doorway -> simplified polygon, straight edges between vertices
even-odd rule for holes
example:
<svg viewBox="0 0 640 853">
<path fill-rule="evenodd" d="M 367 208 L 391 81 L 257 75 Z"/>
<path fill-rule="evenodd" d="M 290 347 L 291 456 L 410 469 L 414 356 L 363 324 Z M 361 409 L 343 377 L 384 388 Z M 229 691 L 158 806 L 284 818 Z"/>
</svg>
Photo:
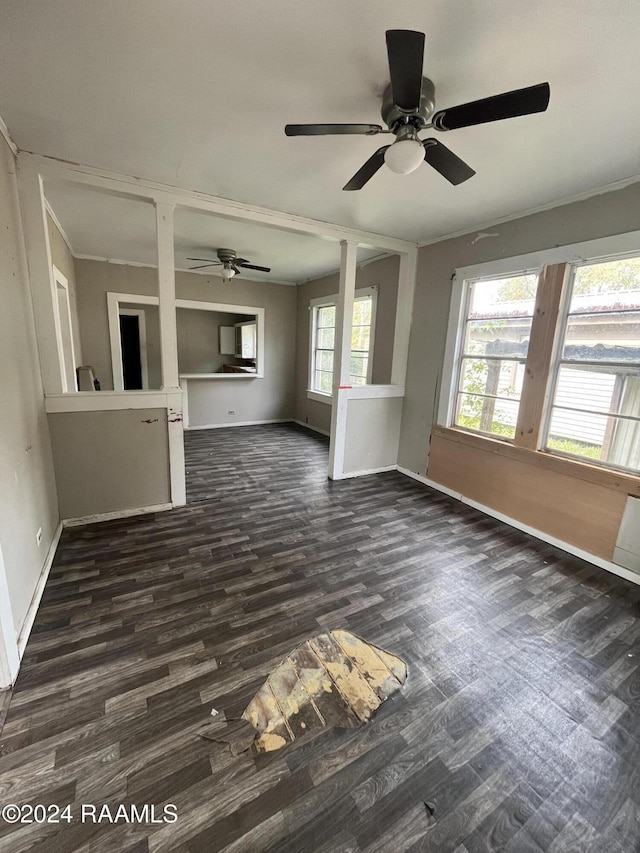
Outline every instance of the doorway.
<svg viewBox="0 0 640 853">
<path fill-rule="evenodd" d="M 122 360 L 123 384 L 124 390 L 148 390 L 148 381 L 145 314 L 143 309 L 128 309 L 120 308 L 119 313 L 119 324 Z"/>
</svg>

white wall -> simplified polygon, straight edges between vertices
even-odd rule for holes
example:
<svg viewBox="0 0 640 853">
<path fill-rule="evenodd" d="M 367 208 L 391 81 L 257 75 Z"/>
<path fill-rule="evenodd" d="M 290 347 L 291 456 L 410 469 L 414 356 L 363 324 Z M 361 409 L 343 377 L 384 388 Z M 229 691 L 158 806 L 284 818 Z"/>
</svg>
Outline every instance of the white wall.
<svg viewBox="0 0 640 853">
<path fill-rule="evenodd" d="M 18 634 L 24 621 L 58 523 L 58 509 L 52 456 L 40 374 L 30 293 L 24 253 L 24 243 L 15 176 L 15 157 L 0 136 L 0 401 L 0 538 L 15 629 Z M 42 540 L 39 548 L 36 543 L 36 531 L 42 527 Z"/>
<path fill-rule="evenodd" d="M 402 407 L 402 397 L 384 398 L 352 399 L 348 400 L 347 417 L 347 430 L 345 443 L 344 470 L 345 474 L 359 473 L 394 467 L 397 463 Z"/>
</svg>

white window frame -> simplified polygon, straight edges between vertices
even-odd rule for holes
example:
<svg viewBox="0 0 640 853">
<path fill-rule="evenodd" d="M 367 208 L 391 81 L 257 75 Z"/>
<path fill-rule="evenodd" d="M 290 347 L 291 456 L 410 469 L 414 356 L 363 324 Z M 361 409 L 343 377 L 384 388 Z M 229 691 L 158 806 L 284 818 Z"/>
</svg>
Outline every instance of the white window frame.
<svg viewBox="0 0 640 853">
<path fill-rule="evenodd" d="M 594 465 L 611 470 L 616 470 L 626 473 L 637 474 L 636 470 L 609 462 L 605 462 L 548 448 L 549 435 L 556 392 L 561 366 L 567 363 L 563 360 L 562 356 L 566 335 L 571 302 L 576 271 L 581 267 L 594 265 L 631 258 L 640 258 L 640 243 L 633 252 L 620 253 L 610 256 L 602 256 L 575 261 L 571 265 L 570 282 L 564 294 L 558 315 L 555 340 L 550 369 L 545 408 L 543 417 L 539 449 L 554 456 L 558 456 L 568 459 Z M 598 367 L 606 367 L 608 363 L 603 361 Z M 627 367 L 631 365 L 622 365 Z"/>
<path fill-rule="evenodd" d="M 309 305 L 310 324 L 309 333 L 309 347 L 307 397 L 318 402 L 332 404 L 332 394 L 314 389 L 316 342 L 317 313 L 319 308 L 337 306 L 338 294 L 333 295 L 317 297 L 310 300 Z M 355 291 L 354 302 L 371 296 L 372 303 L 370 332 L 366 384 L 371 385 L 372 376 L 378 290 L 378 284 L 365 288 L 360 288 Z"/>
<path fill-rule="evenodd" d="M 638 255 L 640 251 L 640 230 L 587 241 L 550 248 L 510 258 L 500 258 L 495 260 L 456 269 L 453 276 L 445 351 L 438 403 L 436 421 L 438 425 L 458 429 L 454 424 L 456 395 L 460 356 L 462 350 L 466 309 L 467 282 L 542 272 L 544 265 L 564 263 L 571 265 L 604 262 Z M 611 470 L 611 466 L 572 456 L 562 457 Z M 547 423 L 552 397 L 548 384 L 543 425 Z M 542 449 L 546 440 L 546 429 L 542 429 L 538 449 Z M 558 325 L 563 321 L 566 311 L 562 305 L 558 317 Z M 472 432 L 479 437 L 491 439 L 500 438 L 477 432 Z M 552 371 L 557 363 L 557 352 L 554 351 Z M 551 455 L 561 456 L 556 450 Z M 556 347 L 558 339 L 561 335 L 556 335 Z"/>
<path fill-rule="evenodd" d="M 454 280 L 451 301 L 451 306 L 447 336 L 447 345 L 443 367 L 443 377 L 449 377 L 448 383 L 443 380 L 443 390 L 447 395 L 441 394 L 438 411 L 438 424 L 463 430 L 467 428 L 455 424 L 456 406 L 462 366 L 465 332 L 468 316 L 470 295 L 472 285 L 498 279 L 504 279 L 527 275 L 539 275 L 540 268 L 522 268 L 474 277 L 466 277 Z M 472 434 L 512 443 L 513 439 L 504 436 L 468 429 Z M 450 337 L 454 338 L 454 347 L 450 352 Z"/>
</svg>

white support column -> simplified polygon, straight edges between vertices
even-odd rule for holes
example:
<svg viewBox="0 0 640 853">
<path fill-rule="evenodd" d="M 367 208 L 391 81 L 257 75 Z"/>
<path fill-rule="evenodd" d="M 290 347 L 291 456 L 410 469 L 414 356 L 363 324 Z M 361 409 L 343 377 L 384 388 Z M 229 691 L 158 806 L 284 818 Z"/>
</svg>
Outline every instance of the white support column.
<svg viewBox="0 0 640 853">
<path fill-rule="evenodd" d="M 417 248 L 405 253 L 401 254 L 400 259 L 394 340 L 391 377 L 391 385 L 405 385 L 408 356 L 409 340 L 411 325 L 417 266 Z"/>
<path fill-rule="evenodd" d="M 184 506 L 186 502 L 186 481 L 184 443 L 183 404 L 183 393 L 181 389 L 179 392 L 171 392 L 167 394 L 167 416 L 169 455 L 170 483 L 171 502 L 174 507 Z"/>
<path fill-rule="evenodd" d="M 19 171 L 20 200 L 25 237 L 28 267 L 42 380 L 45 394 L 59 394 L 64 392 L 63 378 L 64 368 L 63 355 L 58 346 L 56 330 L 59 320 L 54 301 L 57 297 L 52 265 L 42 179 L 34 163 L 29 162 L 20 164 Z"/>
<path fill-rule="evenodd" d="M 155 202 L 156 211 L 159 315 L 161 354 L 162 386 L 163 390 L 179 388 L 177 345 L 174 244 L 173 221 L 174 205 L 162 202 Z"/>
<path fill-rule="evenodd" d="M 346 437 L 348 397 L 350 388 L 350 369 L 351 341 L 356 274 L 357 248 L 358 244 L 350 241 L 341 241 L 341 259 L 338 301 L 336 311 L 334 350 L 331 431 L 329 461 L 329 478 L 334 479 L 342 479 L 344 475 L 344 458 Z"/>
<path fill-rule="evenodd" d="M 173 218 L 174 204 L 155 201 L 156 213 L 158 269 L 158 289 L 162 378 L 162 389 L 171 393 L 167 394 L 168 447 L 169 453 L 171 499 L 173 506 L 184 506 L 186 502 L 186 485 L 182 404 L 182 390 L 179 385 L 177 342 L 177 333 Z"/>
</svg>

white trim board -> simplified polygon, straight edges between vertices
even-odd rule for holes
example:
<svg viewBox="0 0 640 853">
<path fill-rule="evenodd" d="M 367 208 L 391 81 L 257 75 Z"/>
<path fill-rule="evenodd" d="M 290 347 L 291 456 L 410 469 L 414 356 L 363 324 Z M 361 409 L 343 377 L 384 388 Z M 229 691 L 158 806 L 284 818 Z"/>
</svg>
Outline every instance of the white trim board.
<svg viewBox="0 0 640 853">
<path fill-rule="evenodd" d="M 416 250 L 416 243 L 296 215 L 218 197 L 201 192 L 179 188 L 85 165 L 66 162 L 48 156 L 27 152 L 20 152 L 18 156 L 22 164 L 43 177 L 56 178 L 124 196 L 178 206 L 224 216 L 231 219 L 257 222 L 286 231 L 322 237 L 338 241 L 348 240 L 361 245 L 401 253 Z"/>
<path fill-rule="evenodd" d="M 438 483 L 402 467 L 398 465 L 397 470 L 401 473 L 425 485 L 449 496 L 487 515 L 505 523 L 542 541 L 554 546 L 595 566 L 640 586 L 640 575 L 590 553 L 499 512 L 477 502 Z"/>
<path fill-rule="evenodd" d="M 231 428 L 235 427 L 285 423 L 289 423 L 293 421 L 289 418 L 277 419 L 252 421 L 234 422 L 189 426 L 185 426 L 185 431 L 193 431 L 211 429 Z"/>
<path fill-rule="evenodd" d="M 100 513 L 79 517 L 64 519 L 61 522 L 63 528 L 79 526 L 107 521 L 127 518 L 135 516 L 167 511 L 175 508 L 171 502 L 161 504 L 129 509 L 118 510 L 104 513 Z"/>
<path fill-rule="evenodd" d="M 23 656 L 33 625 L 54 559 L 58 544 L 63 528 L 63 523 L 59 521 L 50 545 L 24 621 L 19 633 L 17 641 L 18 653 L 21 661 Z"/>
<path fill-rule="evenodd" d="M 388 466 L 384 466 L 372 469 L 342 472 L 340 479 L 347 479 L 393 471 L 397 471 L 398 469 L 397 465 L 392 465 Z"/>
<path fill-rule="evenodd" d="M 181 389 L 163 391 L 159 390 L 151 391 L 92 391 L 49 395 L 45 399 L 46 413 L 125 410 L 130 409 L 169 409 L 174 405 L 181 402 L 182 394 Z"/>
</svg>

